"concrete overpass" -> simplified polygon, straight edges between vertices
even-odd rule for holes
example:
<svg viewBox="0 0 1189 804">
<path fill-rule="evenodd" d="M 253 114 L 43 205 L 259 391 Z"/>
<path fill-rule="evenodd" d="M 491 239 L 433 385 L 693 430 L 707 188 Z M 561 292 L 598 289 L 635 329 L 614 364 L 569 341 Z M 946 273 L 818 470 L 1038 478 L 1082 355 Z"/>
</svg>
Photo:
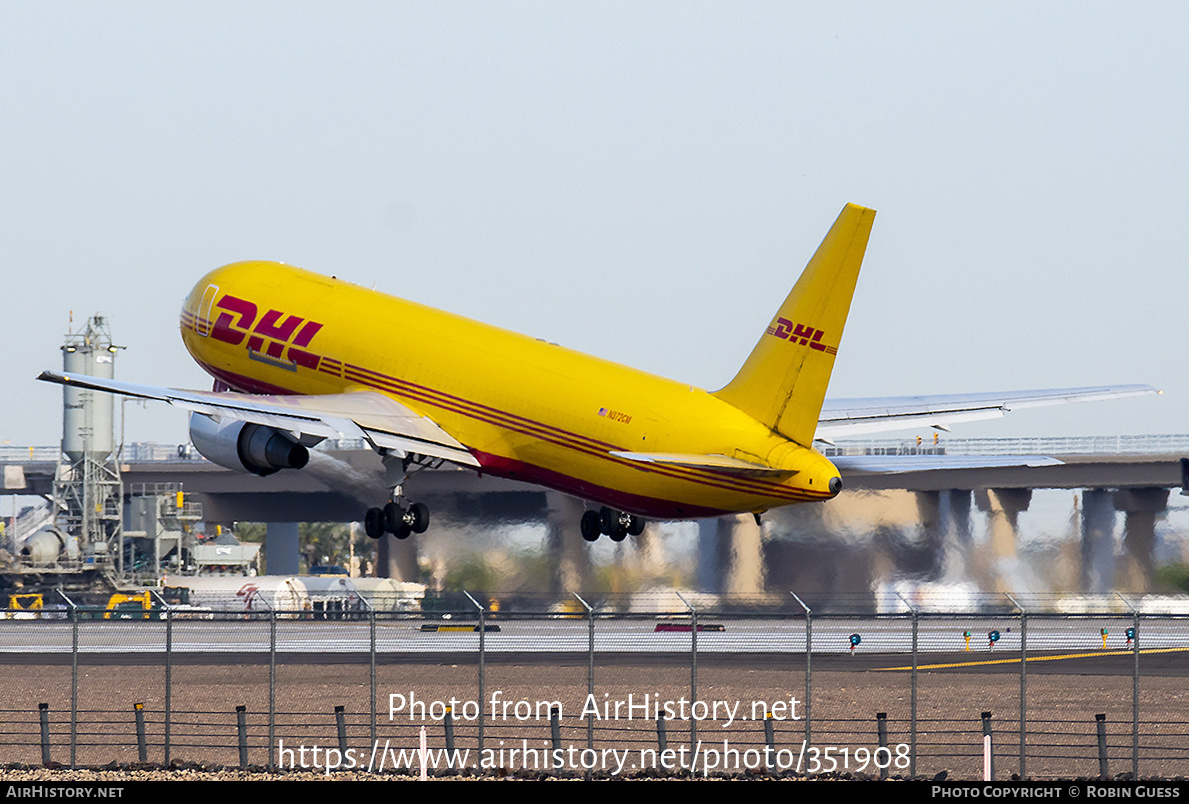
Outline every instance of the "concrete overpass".
<svg viewBox="0 0 1189 804">
<path fill-rule="evenodd" d="M 827 455 L 850 454 L 1048 455 L 1064 462 L 1056 466 L 937 470 L 898 474 L 851 474 L 846 477 L 846 491 L 829 506 L 843 508 L 856 493 L 895 490 L 914 493 L 924 534 L 940 543 L 945 534 L 969 529 L 971 505 L 987 515 L 991 540 L 1002 557 L 1014 554 L 1019 514 L 1027 509 L 1035 489 L 1084 489 L 1082 533 L 1086 591 L 1107 591 L 1115 511 L 1124 511 L 1126 545 L 1150 572 L 1156 519 L 1167 503 L 1169 489 L 1181 487 L 1180 458 L 1189 455 L 1189 435 L 1040 439 L 944 439 L 935 444 L 891 439 L 843 442 L 822 449 Z M 299 472 L 286 471 L 264 478 L 224 470 L 183 447 L 129 444 L 120 457 L 126 490 L 162 483 L 177 484 L 201 503 L 207 522 L 261 521 L 269 523 L 268 552 L 272 571 L 297 571 L 296 522 L 358 522 L 366 508 L 387 499 L 379 457 L 359 443 L 341 442 L 314 452 L 310 466 Z M 416 473 L 405 486 L 408 497 L 429 504 L 437 525 L 444 522 L 461 529 L 482 529 L 494 521 L 546 522 L 560 584 L 582 575 L 587 564 L 577 524 L 583 505 L 570 497 L 533 486 L 451 468 Z M 705 521 L 700 527 L 708 562 L 703 582 L 722 591 L 762 592 L 762 532 L 749 515 Z M 5 493 L 49 495 L 58 457 L 57 447 L 0 447 Z M 394 575 L 406 576 L 416 568 L 416 539 L 400 542 L 386 536 L 380 543 L 380 565 Z M 768 516 L 781 522 L 780 511 Z"/>
</svg>

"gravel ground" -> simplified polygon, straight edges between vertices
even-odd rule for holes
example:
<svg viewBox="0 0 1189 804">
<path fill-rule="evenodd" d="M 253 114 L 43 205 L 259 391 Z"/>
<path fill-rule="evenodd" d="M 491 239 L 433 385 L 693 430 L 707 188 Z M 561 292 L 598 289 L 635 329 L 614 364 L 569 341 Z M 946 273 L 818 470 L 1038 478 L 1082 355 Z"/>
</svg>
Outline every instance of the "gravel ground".
<svg viewBox="0 0 1189 804">
<path fill-rule="evenodd" d="M 586 760 L 587 722 L 578 718 L 586 704 L 587 666 L 489 664 L 481 696 L 474 665 L 398 664 L 378 666 L 376 743 L 371 742 L 369 666 L 288 662 L 276 667 L 275 752 L 298 766 L 305 746 L 307 763 L 325 764 L 325 750 L 339 748 L 335 706 L 341 706 L 348 747 L 361 767 L 388 749 L 387 771 L 396 763 L 397 751 L 416 749 L 422 724 L 431 750 L 445 746 L 445 727 L 440 718 L 409 718 L 409 706 L 421 703 L 430 717 L 441 712 L 437 704 L 455 699 L 455 747 L 470 750 L 472 767 L 478 759 L 478 700 L 484 701 L 484 747 L 495 752 L 480 772 L 489 776 L 537 777 L 552 742 L 548 702 L 560 704 L 559 736 L 565 770 L 577 774 Z M 144 703 L 149 762 L 164 763 L 165 670 L 160 666 L 85 665 L 79 669 L 79 730 L 76 763 L 96 770 L 47 770 L 40 768 L 38 703 L 48 703 L 52 761 L 69 762 L 71 668 L 17 664 L 4 667 L 7 695 L 0 714 L 2 778 L 8 780 L 161 778 L 265 779 L 275 775 L 203 768 L 238 766 L 236 706 L 245 706 L 248 761 L 256 767 L 268 764 L 269 668 L 265 665 L 200 664 L 172 667 L 170 759 L 182 769 L 156 772 L 131 768 L 138 760 L 133 706 Z M 773 737 L 779 760 L 809 770 L 813 752 L 802 753 L 805 679 L 796 669 L 736 666 L 700 666 L 696 680 L 699 700 L 722 702 L 691 734 L 690 720 L 672 719 L 666 723 L 667 747 L 677 754 L 700 740 L 702 761 L 725 762 L 732 775 L 758 759 L 765 744 L 763 711 L 775 713 Z M 1019 679 L 1010 673 L 925 672 L 918 675 L 918 775 L 948 774 L 949 779 L 979 779 L 982 771 L 981 712 L 992 712 L 997 778 L 1019 772 Z M 1106 713 L 1111 774 L 1130 770 L 1132 681 L 1126 676 L 1039 675 L 1028 677 L 1028 773 L 1031 778 L 1088 778 L 1098 774 L 1095 714 Z M 885 712 L 892 761 L 907 754 L 911 700 L 908 673 L 815 670 L 811 745 L 824 765 L 828 747 L 839 771 L 878 773 L 869 757 L 878 744 L 876 712 Z M 637 775 L 660 761 L 656 720 L 639 709 L 640 700 L 689 706 L 691 678 L 688 667 L 613 665 L 596 667 L 596 703 L 602 716 L 594 726 L 599 768 L 614 768 L 622 755 L 621 776 Z M 1141 777 L 1189 776 L 1189 695 L 1179 677 L 1146 677 L 1141 683 Z M 332 778 L 393 778 L 390 774 L 339 771 Z M 299 778 L 327 778 L 320 770 Z M 390 694 L 398 710 L 389 718 Z M 638 708 L 627 710 L 628 695 Z"/>
</svg>

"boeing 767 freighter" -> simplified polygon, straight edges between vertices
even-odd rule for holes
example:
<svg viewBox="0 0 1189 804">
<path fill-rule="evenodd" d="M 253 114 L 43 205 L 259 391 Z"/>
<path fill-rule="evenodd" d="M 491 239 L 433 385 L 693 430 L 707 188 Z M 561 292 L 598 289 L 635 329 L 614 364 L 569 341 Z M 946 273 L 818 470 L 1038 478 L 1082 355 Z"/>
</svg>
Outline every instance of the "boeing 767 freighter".
<svg viewBox="0 0 1189 804">
<path fill-rule="evenodd" d="M 617 541 L 643 530 L 645 518 L 692 519 L 831 499 L 841 491 L 845 471 L 902 471 L 972 463 L 943 455 L 899 465 L 894 458 L 826 458 L 813 444 L 839 435 L 992 417 L 1012 408 L 1151 393 L 1149 386 L 1122 386 L 995 394 L 824 402 L 875 213 L 870 209 L 847 204 L 738 372 L 724 388 L 710 392 L 284 264 L 262 261 L 239 262 L 210 272 L 192 289 L 181 310 L 181 335 L 190 354 L 216 381 L 212 392 L 176 390 L 45 371 L 39 379 L 130 396 L 162 400 L 191 411 L 190 433 L 196 449 L 216 464 L 261 475 L 306 465 L 309 447 L 326 438 L 362 438 L 383 457 L 392 494 L 363 516 L 370 537 L 425 531 L 430 517 L 425 505 L 406 500 L 402 489 L 409 472 L 445 461 L 566 492 L 592 503 L 580 521 L 582 536 L 593 541 L 604 533 Z M 983 465 L 1044 462 L 1042 457 L 976 459 Z"/>
</svg>

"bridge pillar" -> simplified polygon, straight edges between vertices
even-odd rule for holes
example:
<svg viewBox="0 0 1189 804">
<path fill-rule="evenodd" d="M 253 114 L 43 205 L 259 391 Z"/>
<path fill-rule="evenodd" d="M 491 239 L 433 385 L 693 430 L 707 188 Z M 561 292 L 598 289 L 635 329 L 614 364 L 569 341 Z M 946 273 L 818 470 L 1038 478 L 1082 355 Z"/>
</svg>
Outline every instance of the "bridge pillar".
<svg viewBox="0 0 1189 804">
<path fill-rule="evenodd" d="M 972 501 L 972 492 L 964 489 L 952 489 L 941 492 L 941 500 L 943 521 L 947 527 L 947 533 L 951 534 L 958 544 L 964 548 L 968 548 L 972 540 L 971 509 Z"/>
<path fill-rule="evenodd" d="M 922 534 L 922 548 L 930 552 L 928 563 L 945 572 L 947 560 L 959 561 L 957 554 L 963 554 L 969 549 L 971 542 L 971 491 L 951 489 L 949 490 L 914 492 Z"/>
<path fill-rule="evenodd" d="M 1115 561 L 1114 534 L 1116 512 L 1110 491 L 1103 489 L 1085 489 L 1082 496 L 1082 565 L 1081 578 L 1083 591 L 1094 594 L 1103 594 L 1110 591 L 1114 581 Z"/>
<path fill-rule="evenodd" d="M 940 549 L 945 534 L 943 520 L 940 491 L 919 491 L 913 493 L 916 502 L 921 530 L 924 541 L 935 549 Z"/>
<path fill-rule="evenodd" d="M 299 573 L 299 541 L 298 522 L 267 522 L 266 526 L 265 545 L 266 571 L 268 575 L 295 575 Z"/>
<path fill-rule="evenodd" d="M 1018 523 L 1019 514 L 1029 508 L 1032 493 L 1030 489 L 999 489 L 976 489 L 974 496 L 977 509 L 986 513 L 989 551 L 989 565 L 986 569 L 995 588 L 1004 591 L 1012 584 L 1005 582 L 1005 574 L 1010 574 L 1017 563 Z"/>
<path fill-rule="evenodd" d="M 736 595 L 764 593 L 765 585 L 764 557 L 762 543 L 762 530 L 750 513 L 699 520 L 698 555 L 698 588 L 710 592 Z"/>
<path fill-rule="evenodd" d="M 385 533 L 376 543 L 377 554 L 376 567 L 377 577 L 391 578 L 401 582 L 418 581 L 420 577 L 418 562 L 417 541 L 415 535 L 403 540 L 399 540 L 389 533 Z"/>
<path fill-rule="evenodd" d="M 558 492 L 549 491 L 545 494 L 547 509 L 547 551 L 552 569 L 551 585 L 554 594 L 579 592 L 590 587 L 587 583 L 591 573 L 590 559 L 585 540 L 580 535 L 580 521 L 585 509 L 583 502 L 575 497 Z"/>
<path fill-rule="evenodd" d="M 723 591 L 729 595 L 755 595 L 763 593 L 765 588 L 762 540 L 762 528 L 750 513 L 720 517 L 717 521 L 720 541 L 726 544 L 728 551 L 727 571 Z"/>
<path fill-rule="evenodd" d="M 726 550 L 719 537 L 719 519 L 704 519 L 698 521 L 698 545 L 696 554 L 697 568 L 697 589 L 713 593 L 721 593 L 724 588 L 722 568 L 727 564 Z"/>
<path fill-rule="evenodd" d="M 1030 489 L 977 489 L 974 495 L 977 508 L 988 515 L 988 533 L 995 558 L 1009 558 L 1015 556 L 1018 531 L 1018 517 L 1021 512 L 1028 510 L 1032 493 Z"/>
<path fill-rule="evenodd" d="M 1155 544 L 1155 525 L 1157 516 L 1166 510 L 1169 490 L 1165 488 L 1139 488 L 1116 491 L 1113 496 L 1114 508 L 1125 513 L 1124 536 L 1124 545 L 1126 549 L 1125 565 L 1119 575 L 1119 581 L 1126 585 L 1126 590 L 1135 593 L 1147 593 L 1154 572 L 1153 555 Z"/>
</svg>

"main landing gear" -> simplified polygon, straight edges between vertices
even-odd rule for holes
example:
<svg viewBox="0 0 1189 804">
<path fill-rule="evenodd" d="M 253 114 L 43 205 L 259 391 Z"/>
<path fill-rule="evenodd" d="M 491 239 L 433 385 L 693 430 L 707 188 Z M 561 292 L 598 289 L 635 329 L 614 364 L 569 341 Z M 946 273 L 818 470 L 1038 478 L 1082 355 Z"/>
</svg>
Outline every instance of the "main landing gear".
<svg viewBox="0 0 1189 804">
<path fill-rule="evenodd" d="M 392 500 L 381 508 L 369 508 L 365 515 L 364 522 L 366 534 L 373 539 L 378 539 L 389 532 L 398 539 L 405 539 L 412 533 L 420 534 L 428 529 L 430 518 L 429 509 L 422 503 L 404 504 L 403 485 L 411 471 L 428 466 L 440 465 L 441 461 L 418 456 L 381 452 L 388 486 L 392 491 Z"/>
<path fill-rule="evenodd" d="M 604 507 L 597 511 L 589 510 L 584 513 L 580 522 L 580 527 L 583 538 L 588 541 L 594 542 L 602 535 L 607 535 L 615 542 L 622 542 L 627 535 L 639 536 L 643 531 L 647 522 L 641 517 Z"/>
<path fill-rule="evenodd" d="M 364 524 L 367 535 L 374 539 L 378 539 L 386 533 L 391 533 L 398 539 L 405 539 L 412 533 L 423 533 L 428 527 L 430 517 L 428 507 L 420 503 L 412 503 L 407 508 L 393 501 L 380 508 L 371 508 L 366 512 Z"/>
</svg>

